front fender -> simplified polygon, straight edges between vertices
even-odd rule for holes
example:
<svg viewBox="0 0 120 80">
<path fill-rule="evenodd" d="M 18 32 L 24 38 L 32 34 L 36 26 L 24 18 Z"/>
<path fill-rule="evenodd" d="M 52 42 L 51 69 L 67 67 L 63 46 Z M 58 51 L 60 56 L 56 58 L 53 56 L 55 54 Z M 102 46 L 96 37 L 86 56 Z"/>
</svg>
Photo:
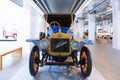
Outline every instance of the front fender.
<svg viewBox="0 0 120 80">
<path fill-rule="evenodd" d="M 85 40 L 80 42 L 80 47 L 78 51 L 81 52 L 81 50 L 84 46 L 85 44 L 89 45 L 93 45 L 93 41 L 91 40 Z"/>
<path fill-rule="evenodd" d="M 26 42 L 34 42 L 32 43 L 38 47 L 41 52 L 42 50 L 40 47 L 40 40 L 36 39 L 26 39 Z"/>
</svg>

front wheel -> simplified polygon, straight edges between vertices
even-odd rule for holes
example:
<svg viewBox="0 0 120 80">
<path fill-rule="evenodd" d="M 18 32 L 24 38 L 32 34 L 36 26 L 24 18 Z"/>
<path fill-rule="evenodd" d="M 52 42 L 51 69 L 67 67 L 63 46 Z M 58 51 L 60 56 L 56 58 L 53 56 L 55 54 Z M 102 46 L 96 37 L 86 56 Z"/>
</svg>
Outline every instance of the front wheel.
<svg viewBox="0 0 120 80">
<path fill-rule="evenodd" d="M 92 69 L 92 61 L 90 52 L 87 47 L 84 46 L 81 51 L 80 58 L 81 66 L 80 66 L 82 74 L 85 78 L 89 76 L 90 76 Z"/>
<path fill-rule="evenodd" d="M 32 49 L 29 60 L 29 67 L 30 73 L 32 76 L 36 76 L 37 72 L 38 74 L 39 64 L 40 60 L 39 59 L 39 48 L 36 46 L 35 45 Z"/>
</svg>

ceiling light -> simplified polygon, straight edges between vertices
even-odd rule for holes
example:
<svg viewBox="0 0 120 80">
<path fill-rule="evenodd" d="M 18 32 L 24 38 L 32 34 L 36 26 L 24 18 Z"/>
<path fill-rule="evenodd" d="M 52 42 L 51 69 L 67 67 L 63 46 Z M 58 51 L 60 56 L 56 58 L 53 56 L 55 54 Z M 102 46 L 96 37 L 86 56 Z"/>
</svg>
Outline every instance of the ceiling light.
<svg viewBox="0 0 120 80">
<path fill-rule="evenodd" d="M 85 0 L 85 1 L 80 7 L 75 14 L 77 15 L 87 6 L 88 6 L 91 1 L 92 0 Z"/>
</svg>

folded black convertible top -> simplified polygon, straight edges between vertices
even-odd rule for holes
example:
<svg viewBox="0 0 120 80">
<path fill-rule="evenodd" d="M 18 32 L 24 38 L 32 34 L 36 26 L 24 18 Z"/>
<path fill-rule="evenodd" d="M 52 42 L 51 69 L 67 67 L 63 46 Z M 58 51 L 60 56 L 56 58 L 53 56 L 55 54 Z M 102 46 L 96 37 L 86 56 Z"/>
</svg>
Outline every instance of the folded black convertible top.
<svg viewBox="0 0 120 80">
<path fill-rule="evenodd" d="M 53 21 L 56 21 L 60 23 L 61 26 L 68 27 L 68 29 L 71 25 L 72 21 L 72 18 L 74 22 L 74 19 L 75 15 L 73 14 L 45 14 L 45 18 L 49 24 L 50 23 Z"/>
</svg>

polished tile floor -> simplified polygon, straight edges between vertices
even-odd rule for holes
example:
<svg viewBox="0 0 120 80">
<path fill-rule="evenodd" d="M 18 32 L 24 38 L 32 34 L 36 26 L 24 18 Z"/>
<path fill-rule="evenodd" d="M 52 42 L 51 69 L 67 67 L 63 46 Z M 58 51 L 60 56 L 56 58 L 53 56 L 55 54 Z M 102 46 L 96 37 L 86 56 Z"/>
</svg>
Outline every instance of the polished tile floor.
<svg viewBox="0 0 120 80">
<path fill-rule="evenodd" d="M 106 80 L 120 80 L 120 75 L 119 77 L 120 71 L 120 50 L 113 49 L 111 46 L 112 46 L 112 45 L 111 41 L 109 44 L 109 42 L 106 44 L 94 44 L 94 46 L 89 46 L 91 52 L 93 56 L 93 61 L 94 65 L 97 69 L 103 76 L 104 78 L 105 76 Z"/>
<path fill-rule="evenodd" d="M 62 67 L 56 66 L 52 66 L 50 70 L 50 66 L 45 66 L 41 68 L 39 68 L 39 71 L 36 77 L 34 79 L 29 73 L 28 64 L 27 64 L 21 68 L 16 74 L 16 75 L 11 78 L 10 80 L 105 80 L 103 76 L 93 67 L 92 73 L 91 76 L 86 79 L 84 78 L 83 77 L 80 72 L 80 69 L 75 67 L 69 67 L 68 71 L 65 66 L 60 66 Z"/>
<path fill-rule="evenodd" d="M 66 67 L 62 67 L 52 66 L 51 70 L 49 72 L 49 67 L 51 66 L 46 66 L 39 69 L 39 71 L 38 75 L 34 78 L 29 74 L 28 66 L 28 62 L 29 54 L 25 54 L 22 58 L 17 57 L 13 57 L 10 55 L 6 56 L 4 60 L 3 61 L 3 70 L 0 70 L 0 80 L 120 80 L 119 73 L 120 75 L 120 50 L 116 50 L 111 47 L 112 45 L 111 43 L 103 44 L 97 43 L 93 45 L 88 45 L 89 48 L 92 54 L 93 64 L 93 68 L 91 76 L 89 78 L 85 79 L 81 76 L 80 71 L 79 69 L 74 67 L 70 67 L 68 71 L 67 72 Z M 7 57 L 7 61 L 6 59 Z"/>
</svg>

